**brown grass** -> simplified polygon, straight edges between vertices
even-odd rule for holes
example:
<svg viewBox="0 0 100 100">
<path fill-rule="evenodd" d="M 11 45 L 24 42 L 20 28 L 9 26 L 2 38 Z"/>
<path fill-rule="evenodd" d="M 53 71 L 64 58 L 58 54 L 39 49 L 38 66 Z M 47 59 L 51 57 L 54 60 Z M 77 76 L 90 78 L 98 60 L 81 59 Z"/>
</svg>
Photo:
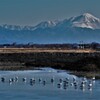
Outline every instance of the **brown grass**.
<svg viewBox="0 0 100 100">
<path fill-rule="evenodd" d="M 97 52 L 97 51 L 90 49 L 84 49 L 86 50 L 79 49 L 76 50 L 72 49 L 74 50 L 70 49 L 66 50 L 68 49 L 61 50 L 63 49 L 48 49 L 44 48 L 46 49 L 38 48 L 0 48 L 0 53 L 26 53 L 39 52 L 52 52 L 50 53 L 54 52 L 58 52 L 71 53 L 92 53 Z"/>
</svg>

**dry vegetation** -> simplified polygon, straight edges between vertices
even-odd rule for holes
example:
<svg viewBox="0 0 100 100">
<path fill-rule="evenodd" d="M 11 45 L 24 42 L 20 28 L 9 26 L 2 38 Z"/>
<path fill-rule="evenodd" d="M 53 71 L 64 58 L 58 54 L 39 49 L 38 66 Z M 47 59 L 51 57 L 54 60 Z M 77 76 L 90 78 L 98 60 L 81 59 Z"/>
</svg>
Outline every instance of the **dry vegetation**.
<svg viewBox="0 0 100 100">
<path fill-rule="evenodd" d="M 83 49 L 85 50 L 81 49 L 76 49 L 78 50 L 74 49 L 59 49 L 61 48 L 57 49 L 50 49 L 46 48 L 48 49 L 44 48 L 46 49 L 38 48 L 0 48 L 0 53 L 26 53 L 39 52 L 52 52 L 50 53 L 55 52 L 61 52 L 68 53 L 66 52 L 71 53 L 91 53 L 98 52 L 92 49 Z"/>
</svg>

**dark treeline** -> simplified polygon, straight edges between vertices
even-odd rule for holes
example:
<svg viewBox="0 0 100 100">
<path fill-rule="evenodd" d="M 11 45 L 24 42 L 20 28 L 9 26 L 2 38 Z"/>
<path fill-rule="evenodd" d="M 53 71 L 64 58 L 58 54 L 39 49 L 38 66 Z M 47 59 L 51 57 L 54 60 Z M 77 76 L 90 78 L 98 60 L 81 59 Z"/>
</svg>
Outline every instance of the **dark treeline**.
<svg viewBox="0 0 100 100">
<path fill-rule="evenodd" d="M 51 49 L 94 49 L 99 50 L 100 48 L 100 43 L 93 42 L 91 43 L 86 43 L 88 44 L 84 43 L 77 43 L 69 44 L 71 43 L 61 44 L 32 44 L 34 43 L 22 44 L 13 43 L 11 44 L 0 44 L 0 48 L 39 48 L 46 49 L 44 48 Z"/>
</svg>

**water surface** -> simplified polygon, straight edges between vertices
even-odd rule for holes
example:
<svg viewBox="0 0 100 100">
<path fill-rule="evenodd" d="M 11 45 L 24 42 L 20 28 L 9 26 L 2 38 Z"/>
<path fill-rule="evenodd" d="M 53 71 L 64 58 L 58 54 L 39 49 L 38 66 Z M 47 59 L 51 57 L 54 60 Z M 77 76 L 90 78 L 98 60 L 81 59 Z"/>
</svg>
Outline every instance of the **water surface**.
<svg viewBox="0 0 100 100">
<path fill-rule="evenodd" d="M 59 71 L 49 68 L 44 68 L 41 70 L 37 70 L 31 71 L 33 70 L 25 71 L 0 71 L 0 78 L 5 77 L 5 82 L 0 81 L 0 100 L 34 100 L 100 100 L 100 81 L 98 80 L 95 81 L 95 83 L 93 83 L 93 88 L 89 90 L 87 85 L 84 89 L 79 88 L 81 87 L 79 86 L 78 85 L 76 89 L 74 86 L 69 85 L 65 88 L 64 89 L 63 85 L 60 87 L 58 87 L 59 81 L 59 79 L 66 80 L 64 79 L 69 78 L 70 83 L 73 82 L 73 76 L 79 83 L 81 80 L 81 78 L 79 78 L 73 75 L 69 75 L 67 72 L 63 71 Z M 16 77 L 16 76 L 18 77 L 18 81 L 9 83 L 9 79 L 12 78 Z M 34 84 L 30 84 L 30 79 L 33 78 L 35 79 L 35 83 Z M 22 78 L 26 78 L 26 80 L 27 81 L 23 82 Z M 54 80 L 54 82 L 51 82 L 52 77 Z M 39 82 L 39 79 L 41 79 L 41 82 Z M 45 81 L 45 84 L 43 84 L 43 81 Z"/>
</svg>

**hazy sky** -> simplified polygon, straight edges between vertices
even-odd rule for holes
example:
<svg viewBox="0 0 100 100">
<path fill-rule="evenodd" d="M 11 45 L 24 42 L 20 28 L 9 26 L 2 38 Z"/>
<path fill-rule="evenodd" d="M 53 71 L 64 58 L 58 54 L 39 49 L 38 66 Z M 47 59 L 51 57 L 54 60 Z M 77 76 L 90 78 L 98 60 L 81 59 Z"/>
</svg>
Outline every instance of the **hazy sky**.
<svg viewBox="0 0 100 100">
<path fill-rule="evenodd" d="M 69 17 L 81 14 L 87 12 L 91 13 L 100 18 L 100 0 L 0 0 L 0 24 L 5 24 L 5 23 L 9 24 L 26 25 L 35 25 L 40 22 L 46 20 L 59 20 L 69 18 Z"/>
</svg>

